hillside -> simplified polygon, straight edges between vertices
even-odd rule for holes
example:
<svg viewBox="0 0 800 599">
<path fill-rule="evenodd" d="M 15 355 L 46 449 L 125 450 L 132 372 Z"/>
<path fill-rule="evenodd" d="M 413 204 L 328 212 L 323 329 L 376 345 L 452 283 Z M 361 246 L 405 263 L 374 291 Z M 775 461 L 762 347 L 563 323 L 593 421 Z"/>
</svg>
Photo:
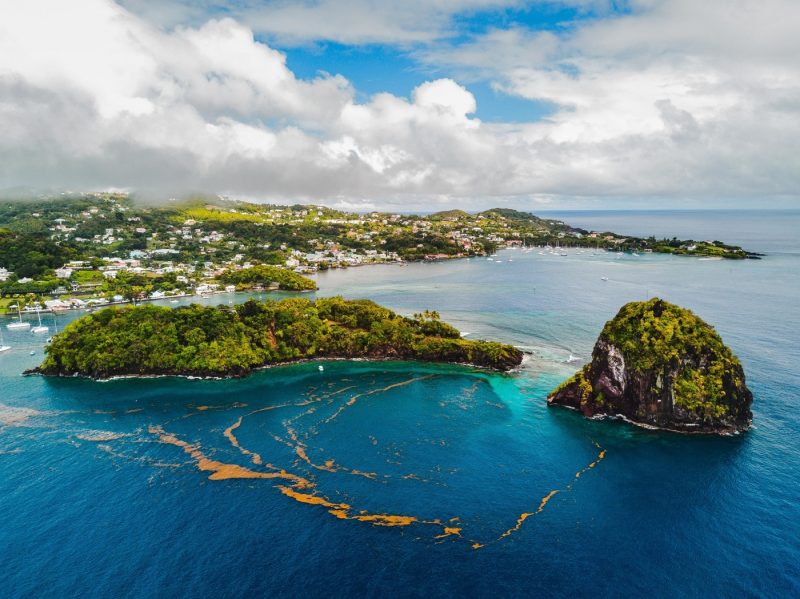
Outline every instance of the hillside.
<svg viewBox="0 0 800 599">
<path fill-rule="evenodd" d="M 30 373 L 65 376 L 80 375 L 101 379 L 121 375 L 244 376 L 257 367 L 302 360 L 328 358 L 356 358 L 414 360 L 478 365 L 498 370 L 509 370 L 521 363 L 522 353 L 514 347 L 494 342 L 461 339 L 458 330 L 438 319 L 438 314 L 427 312 L 408 319 L 368 300 L 350 300 L 334 297 L 314 301 L 298 298 L 262 303 L 252 300 L 236 306 L 205 307 L 197 305 L 172 309 L 152 305 L 126 308 L 110 308 L 87 315 L 71 323 L 54 337 L 41 366 Z"/>
</svg>

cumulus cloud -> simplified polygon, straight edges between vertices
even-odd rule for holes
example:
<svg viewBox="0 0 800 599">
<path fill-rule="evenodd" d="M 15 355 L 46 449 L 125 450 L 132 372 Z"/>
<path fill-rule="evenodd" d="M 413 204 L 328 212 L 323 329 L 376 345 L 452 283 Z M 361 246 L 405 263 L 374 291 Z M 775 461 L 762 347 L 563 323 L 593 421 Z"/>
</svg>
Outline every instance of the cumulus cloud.
<svg viewBox="0 0 800 599">
<path fill-rule="evenodd" d="M 227 17 L 199 19 L 177 9 L 171 16 L 183 24 L 168 28 L 109 0 L 66 3 L 55 0 L 33 0 L 0 7 L 0 187 L 25 186 L 87 188 L 123 187 L 169 194 L 201 190 L 275 201 L 316 201 L 344 206 L 424 208 L 481 206 L 506 202 L 541 204 L 572 197 L 745 198 L 796 197 L 800 175 L 800 41 L 790 24 L 800 22 L 800 6 L 788 0 L 691 3 L 685 0 L 630 0 L 628 13 L 579 23 L 561 34 L 516 28 L 491 30 L 457 45 L 428 44 L 418 58 L 458 75 L 487 78 L 503 93 L 552 102 L 556 110 L 547 120 L 523 124 L 485 123 L 476 117 L 476 97 L 455 78 L 434 79 L 409 90 L 409 99 L 382 92 L 360 103 L 350 82 L 338 75 L 301 80 L 287 67 L 284 54 L 255 38 L 248 20 Z M 398 18 L 391 22 L 415 39 L 439 39 L 455 11 L 483 7 L 491 1 L 429 3 L 444 17 L 429 19 L 430 33 L 413 33 L 425 19 Z M 273 11 L 327 10 L 327 1 L 310 4 L 274 4 Z M 293 36 L 290 25 L 304 20 L 295 16 L 272 20 L 275 30 Z M 605 3 L 573 1 L 600 12 Z M 414 1 L 396 10 L 426 11 Z M 338 6 L 353 8 L 379 4 L 353 1 Z M 247 2 L 235 5 L 243 15 L 252 8 Z"/>
<path fill-rule="evenodd" d="M 712 197 L 797 195 L 800 172 L 800 112 L 794 98 L 800 97 L 800 39 L 796 34 L 796 23 L 800 22 L 800 4 L 789 0 L 740 1 L 632 0 L 625 15 L 579 23 L 560 34 L 515 28 L 489 31 L 457 46 L 431 47 L 420 53 L 421 59 L 437 66 L 447 65 L 464 75 L 490 78 L 498 90 L 524 98 L 552 102 L 556 109 L 546 122 L 530 125 L 523 134 L 545 176 L 538 180 L 542 192 L 583 194 L 697 196 Z"/>
<path fill-rule="evenodd" d="M 286 66 L 284 54 L 254 40 L 251 30 L 230 19 L 212 20 L 196 28 L 180 27 L 166 33 L 107 0 L 88 0 L 75 6 L 57 2 L 31 2 L 8 11 L 0 21 L 0 119 L 4 134 L 0 140 L 0 175 L 5 187 L 23 185 L 122 186 L 176 190 L 208 190 L 286 199 L 361 196 L 450 186 L 446 169 L 457 171 L 463 151 L 449 152 L 466 131 L 480 126 L 466 115 L 476 109 L 473 95 L 451 80 L 437 80 L 418 87 L 412 101 L 382 93 L 366 104 L 355 104 L 351 85 L 341 77 L 323 77 L 308 81 L 298 80 Z"/>
<path fill-rule="evenodd" d="M 359 0 L 306 0 L 267 2 L 260 0 L 242 0 L 224 5 L 212 0 L 164 0 L 157 2 L 146 0 L 122 0 L 122 4 L 134 12 L 162 25 L 172 26 L 206 20 L 209 13 L 215 11 L 244 23 L 261 34 L 282 45 L 292 45 L 320 41 L 330 41 L 346 44 L 409 44 L 429 42 L 454 35 L 457 31 L 454 18 L 463 13 L 520 6 L 524 4 L 521 0 Z M 585 0 L 573 0 L 581 3 Z"/>
</svg>

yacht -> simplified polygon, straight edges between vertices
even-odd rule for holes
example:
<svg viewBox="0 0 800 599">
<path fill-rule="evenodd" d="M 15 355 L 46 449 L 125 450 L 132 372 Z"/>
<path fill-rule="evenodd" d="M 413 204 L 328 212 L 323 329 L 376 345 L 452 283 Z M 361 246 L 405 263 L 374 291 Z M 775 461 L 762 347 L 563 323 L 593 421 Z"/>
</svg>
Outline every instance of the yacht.
<svg viewBox="0 0 800 599">
<path fill-rule="evenodd" d="M 20 305 L 18 303 L 17 305 L 19 321 L 10 323 L 5 326 L 9 330 L 26 330 L 30 328 L 30 323 L 22 321 Z"/>
<path fill-rule="evenodd" d="M 10 350 L 12 348 L 9 346 L 5 345 L 2 335 L 2 332 L 0 332 L 0 353 Z"/>
<path fill-rule="evenodd" d="M 54 334 L 58 334 L 57 316 L 55 311 L 53 311 L 54 330 Z M 51 335 L 46 341 L 48 344 L 52 342 L 53 338 Z"/>
<path fill-rule="evenodd" d="M 49 332 L 49 327 L 45 325 L 42 325 L 40 312 L 37 308 L 38 323 L 39 322 L 38 326 L 31 328 L 31 332 L 35 334 L 43 334 Z"/>
<path fill-rule="evenodd" d="M 602 282 L 603 281 L 607 281 L 609 280 L 607 276 L 602 276 L 604 277 L 601 277 Z"/>
</svg>

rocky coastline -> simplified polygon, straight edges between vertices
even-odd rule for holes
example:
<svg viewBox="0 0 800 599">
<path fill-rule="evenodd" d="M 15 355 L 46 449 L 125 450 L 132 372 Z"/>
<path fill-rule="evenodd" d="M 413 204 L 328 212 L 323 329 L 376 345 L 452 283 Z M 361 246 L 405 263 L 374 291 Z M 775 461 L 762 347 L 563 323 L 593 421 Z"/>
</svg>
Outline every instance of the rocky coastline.
<svg viewBox="0 0 800 599">
<path fill-rule="evenodd" d="M 591 361 L 572 377 L 552 392 L 547 399 L 548 405 L 568 407 L 578 410 L 586 417 L 615 416 L 646 427 L 683 432 L 730 434 L 747 430 L 752 425 L 752 394 L 746 385 L 744 372 L 740 363 L 713 328 L 689 311 L 654 297 L 646 302 L 634 302 L 624 305 L 615 318 L 606 324 L 593 349 Z"/>
</svg>

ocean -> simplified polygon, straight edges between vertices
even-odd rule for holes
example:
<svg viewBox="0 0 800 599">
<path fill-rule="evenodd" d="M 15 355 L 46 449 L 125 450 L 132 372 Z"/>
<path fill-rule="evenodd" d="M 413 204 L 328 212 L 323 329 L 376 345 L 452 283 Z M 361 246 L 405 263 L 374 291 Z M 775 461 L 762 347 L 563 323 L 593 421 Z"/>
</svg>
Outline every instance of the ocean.
<svg viewBox="0 0 800 599">
<path fill-rule="evenodd" d="M 578 226 L 632 234 L 722 239 L 765 254 L 764 260 L 730 261 L 651 255 L 635 256 L 571 249 L 566 257 L 504 249 L 496 257 L 396 266 L 375 266 L 320 273 L 318 294 L 369 298 L 405 314 L 432 308 L 470 337 L 510 342 L 530 352 L 520 372 L 505 376 L 465 367 L 389 362 L 321 362 L 266 369 L 242 380 L 130 379 L 106 382 L 19 376 L 43 358 L 43 340 L 27 332 L 2 331 L 11 351 L 0 354 L 0 594 L 5 597 L 192 597 L 515 596 L 596 597 L 797 596 L 800 592 L 800 377 L 796 366 L 800 339 L 800 211 L 543 213 Z M 713 325 L 742 361 L 753 396 L 754 429 L 736 437 L 701 437 L 649 431 L 616 421 L 594 421 L 544 403 L 549 391 L 587 361 L 602 325 L 626 302 L 654 296 L 688 307 Z M 249 296 L 229 294 L 202 300 L 208 303 L 243 301 Z M 79 314 L 58 317 L 60 327 Z"/>
</svg>

